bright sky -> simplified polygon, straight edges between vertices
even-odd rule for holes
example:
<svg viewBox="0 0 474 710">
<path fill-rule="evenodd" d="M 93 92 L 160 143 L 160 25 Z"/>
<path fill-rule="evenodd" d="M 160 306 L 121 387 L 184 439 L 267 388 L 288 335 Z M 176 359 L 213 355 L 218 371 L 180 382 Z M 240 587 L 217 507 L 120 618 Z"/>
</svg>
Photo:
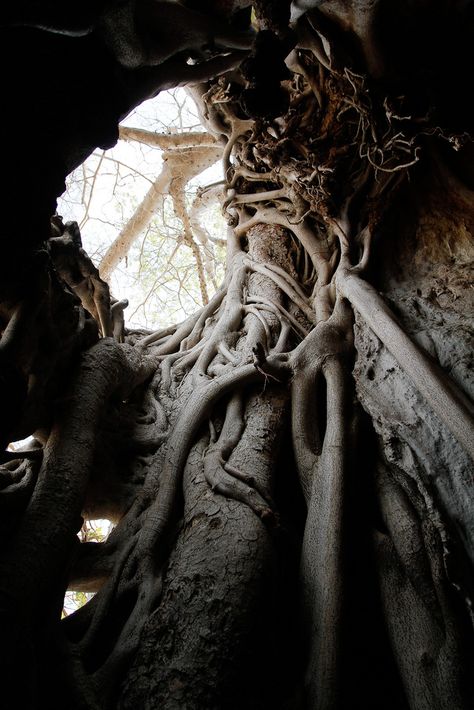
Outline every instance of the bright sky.
<svg viewBox="0 0 474 710">
<path fill-rule="evenodd" d="M 67 179 L 67 190 L 58 202 L 58 212 L 66 221 L 73 220 L 79 223 L 85 249 L 97 265 L 108 247 L 131 216 L 162 168 L 161 151 L 136 142 L 119 141 L 116 147 L 108 151 L 97 151 Z M 148 232 L 141 235 L 131 250 L 128 258 L 120 263 L 110 279 L 112 293 L 117 299 L 127 298 L 130 304 L 125 313 L 128 326 L 154 329 L 181 320 L 201 305 L 194 260 L 190 248 L 177 242 L 182 232 L 181 224 L 175 219 L 167 200 L 164 214 L 158 215 Z M 163 92 L 156 98 L 144 103 L 126 118 L 123 125 L 164 133 L 202 130 L 194 104 L 182 88 L 173 91 Z M 225 235 L 226 226 L 217 204 L 205 214 L 206 227 L 213 236 L 222 239 Z M 219 162 L 188 185 L 191 194 L 199 187 L 222 180 L 222 170 Z"/>
</svg>

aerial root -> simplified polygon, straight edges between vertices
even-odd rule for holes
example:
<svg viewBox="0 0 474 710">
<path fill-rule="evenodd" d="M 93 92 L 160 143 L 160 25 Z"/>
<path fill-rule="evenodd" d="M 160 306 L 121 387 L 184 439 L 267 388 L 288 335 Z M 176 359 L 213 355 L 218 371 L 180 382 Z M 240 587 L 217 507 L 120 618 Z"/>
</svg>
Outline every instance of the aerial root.
<svg viewBox="0 0 474 710">
<path fill-rule="evenodd" d="M 223 340 L 217 345 L 217 350 L 224 358 L 227 362 L 232 364 L 237 367 L 240 363 L 240 359 L 235 351 L 233 354 L 227 345 Z"/>
<path fill-rule="evenodd" d="M 337 358 L 330 358 L 324 362 L 322 368 L 326 382 L 327 401 L 326 408 L 327 424 L 317 471 L 313 477 L 301 557 L 301 572 L 305 596 L 304 605 L 311 646 L 307 674 L 308 695 L 311 699 L 311 706 L 320 710 L 330 710 L 336 706 L 340 679 L 341 620 L 344 585 L 343 570 L 343 522 L 344 490 L 348 472 L 348 463 L 346 453 L 349 421 L 348 412 L 348 381 L 344 362 Z"/>
<path fill-rule="evenodd" d="M 289 274 L 285 277 L 273 269 L 269 269 L 265 264 L 259 264 L 248 259 L 246 262 L 249 268 L 253 271 L 261 274 L 269 278 L 287 295 L 290 300 L 298 306 L 310 323 L 315 323 L 315 315 L 314 311 L 309 304 L 306 296 L 302 296 L 299 288 L 295 289 L 292 278 Z"/>
<path fill-rule="evenodd" d="M 251 476 L 241 472 L 225 463 L 221 457 L 219 449 L 208 451 L 204 460 L 204 476 L 212 491 L 228 498 L 242 502 L 250 508 L 264 521 L 271 524 L 276 524 L 276 515 L 272 508 L 272 504 L 263 497 L 256 488 L 256 480 Z"/>
<path fill-rule="evenodd" d="M 113 573 L 99 593 L 94 597 L 95 602 L 80 609 L 74 614 L 69 617 L 71 624 L 76 616 L 78 617 L 85 615 L 89 622 L 82 638 L 79 643 L 82 653 L 86 653 L 97 640 L 100 636 L 102 626 L 113 603 L 117 601 L 117 594 L 121 580 L 122 574 L 136 543 L 137 538 L 134 536 L 123 549 L 116 562 Z M 92 612 L 92 616 L 88 615 Z"/>
<path fill-rule="evenodd" d="M 277 319 L 282 327 L 284 323 L 291 327 L 300 338 L 304 338 L 309 332 L 299 323 L 297 319 L 288 312 L 285 308 L 275 301 L 271 299 L 261 296 L 256 297 L 247 297 L 247 303 L 254 304 L 257 308 L 271 312 Z"/>
<path fill-rule="evenodd" d="M 314 363 L 310 371 L 296 374 L 291 384 L 291 426 L 292 442 L 299 479 L 306 503 L 309 504 L 313 477 L 317 475 L 317 468 L 321 451 L 320 428 L 316 408 L 317 396 L 316 391 L 318 378 L 322 376 L 320 360 Z"/>
<path fill-rule="evenodd" d="M 279 336 L 277 341 L 271 352 L 272 355 L 283 354 L 288 350 L 289 341 L 291 330 L 291 325 L 285 318 L 281 318 L 281 328 Z"/>
<path fill-rule="evenodd" d="M 382 342 L 439 418 L 470 457 L 474 460 L 474 428 L 469 404 L 453 382 L 441 369 L 424 354 L 405 332 L 385 302 L 373 287 L 348 268 L 338 269 L 336 276 L 336 285 L 340 294 L 345 297 L 360 314 L 369 327 Z"/>
<path fill-rule="evenodd" d="M 244 429 L 244 405 L 241 393 L 236 393 L 231 398 L 227 406 L 225 418 L 219 437 L 211 443 L 204 457 L 203 467 L 205 479 L 213 491 L 228 498 L 242 502 L 254 511 L 264 522 L 274 525 L 276 521 L 273 502 L 265 489 L 254 476 L 250 475 L 231 465 L 228 460 L 239 443 Z"/>
<path fill-rule="evenodd" d="M 207 305 L 202 310 L 192 329 L 187 337 L 182 340 L 180 347 L 181 350 L 190 350 L 199 342 L 207 319 L 216 313 L 227 293 L 227 287 L 224 286 L 216 292 Z"/>
<path fill-rule="evenodd" d="M 103 644 L 104 634 L 103 625 L 106 619 L 113 615 L 113 610 L 135 596 L 128 618 L 106 659 L 91 675 L 92 686 L 99 689 L 101 697 L 108 705 L 117 675 L 128 661 L 138 646 L 141 631 L 149 615 L 160 599 L 162 591 L 162 571 L 155 572 L 155 563 L 149 554 L 145 562 L 135 554 L 137 537 L 135 534 L 119 555 L 113 573 L 99 593 L 86 605 L 65 620 L 67 630 L 70 626 L 72 636 L 79 636 L 78 631 L 82 630 L 82 637 L 74 645 L 83 657 L 88 655 L 92 649 Z"/>
<path fill-rule="evenodd" d="M 229 474 L 249 487 L 256 490 L 262 498 L 266 501 L 271 510 L 274 508 L 274 502 L 265 489 L 253 475 L 243 472 L 222 459 L 220 462 L 225 472 Z"/>
<path fill-rule="evenodd" d="M 254 122 L 250 119 L 239 119 L 235 117 L 232 117 L 231 122 L 231 132 L 228 138 L 228 140 L 224 149 L 222 160 L 223 166 L 224 176 L 228 179 L 233 168 L 232 164 L 230 160 L 231 154 L 234 147 L 239 140 L 244 137 L 254 129 Z"/>
<path fill-rule="evenodd" d="M 162 388 L 169 391 L 172 383 L 172 369 L 175 365 L 175 370 L 183 372 L 189 369 L 194 365 L 203 349 L 204 343 L 189 350 L 184 350 L 168 355 L 162 360 L 161 367 L 161 382 Z"/>
<path fill-rule="evenodd" d="M 166 328 L 159 329 L 153 332 L 141 339 L 136 343 L 136 346 L 146 347 L 155 343 L 174 334 L 177 329 L 177 325 L 173 325 Z"/>
<path fill-rule="evenodd" d="M 245 314 L 249 315 L 253 315 L 259 322 L 262 328 L 261 331 L 262 338 L 265 342 L 264 349 L 267 354 L 271 346 L 271 332 L 267 321 L 260 312 L 260 311 L 256 306 L 252 305 L 245 305 L 244 310 Z"/>
<path fill-rule="evenodd" d="M 273 171 L 259 173 L 248 169 L 244 166 L 240 165 L 234 167 L 234 172 L 232 178 L 228 184 L 229 189 L 234 188 L 239 178 L 243 178 L 249 181 L 257 181 L 262 182 L 275 181 L 275 175 Z"/>
<path fill-rule="evenodd" d="M 404 571 L 418 597 L 420 598 L 434 622 L 445 632 L 445 621 L 443 617 L 443 610 L 437 595 L 436 587 L 440 582 L 436 577 L 435 570 L 432 570 L 424 536 L 426 532 L 426 524 L 417 512 L 403 488 L 384 465 L 379 467 L 376 479 L 376 489 L 382 518 Z"/>
<path fill-rule="evenodd" d="M 258 380 L 259 376 L 252 364 L 239 367 L 217 378 L 195 387 L 170 433 L 166 456 L 159 477 L 159 490 L 146 512 L 134 555 L 137 560 L 139 570 L 144 566 L 165 535 L 178 508 L 183 473 L 189 453 L 199 429 L 208 418 L 216 403 L 227 394 Z M 271 355 L 271 360 L 277 359 Z"/>
<path fill-rule="evenodd" d="M 111 652 L 104 663 L 94 673 L 92 677 L 96 686 L 100 688 L 101 696 L 106 700 L 106 705 L 110 704 L 111 696 L 116 686 L 117 678 L 136 650 L 138 646 L 143 627 L 161 597 L 163 588 L 163 576 L 161 572 L 157 574 L 150 572 L 146 577 L 142 578 L 134 606 Z"/>
<path fill-rule="evenodd" d="M 276 353 L 271 357 L 267 357 L 264 346 L 258 341 L 252 349 L 253 363 L 256 370 L 264 377 L 266 382 L 269 378 L 276 382 L 280 383 L 286 380 L 290 374 L 291 369 L 288 363 L 288 357 L 286 353 Z"/>
</svg>

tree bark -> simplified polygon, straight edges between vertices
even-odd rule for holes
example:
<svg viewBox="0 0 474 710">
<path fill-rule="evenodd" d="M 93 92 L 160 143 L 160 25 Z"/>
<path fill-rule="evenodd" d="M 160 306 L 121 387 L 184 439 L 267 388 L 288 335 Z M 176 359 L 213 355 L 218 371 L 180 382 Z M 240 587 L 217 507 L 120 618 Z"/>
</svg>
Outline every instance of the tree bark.
<svg viewBox="0 0 474 710">
<path fill-rule="evenodd" d="M 30 421 L 34 442 L 25 451 L 3 451 L 0 472 L 1 544 L 0 549 L 1 683 L 17 694 L 15 707 L 105 710 L 109 708 L 343 710 L 361 706 L 375 710 L 468 710 L 472 699 L 472 419 L 472 280 L 474 200 L 471 160 L 473 116 L 463 97 L 473 61 L 466 49 L 473 21 L 469 3 L 389 8 L 387 3 L 257 3 L 258 32 L 251 52 L 236 73 L 194 88 L 203 118 L 223 141 L 228 264 L 223 286 L 194 316 L 155 333 L 127 332 L 124 343 L 102 338 L 56 271 L 45 248 L 32 256 L 32 237 L 6 252 L 29 255 L 27 268 L 9 277 L 0 294 L 0 382 L 4 441 Z M 126 26 L 125 39 L 107 23 L 115 59 L 91 42 L 105 62 L 129 62 L 115 77 L 131 101 L 161 80 L 207 79 L 211 67 L 237 67 L 232 49 L 251 19 L 238 3 L 214 3 L 215 16 L 174 3 L 152 3 L 151 16 L 169 22 L 171 7 L 196 26 L 176 26 L 172 51 L 153 42 L 128 5 L 114 8 Z M 166 151 L 181 172 L 177 177 L 167 165 L 106 257 L 102 272 L 110 273 L 148 221 L 165 187 L 173 199 L 191 247 L 197 248 L 182 193 L 187 180 L 219 157 L 214 141 L 198 137 L 199 144 Z M 81 515 L 92 518 L 105 513 L 117 523 L 106 542 L 76 542 Z M 85 145 L 80 131 L 52 153 L 50 194 L 74 156 L 63 147 L 73 141 L 81 155 Z M 64 590 L 68 584 L 97 594 L 74 614 L 60 620 Z M 406 43 L 389 39 L 389 27 L 406 30 Z"/>
</svg>

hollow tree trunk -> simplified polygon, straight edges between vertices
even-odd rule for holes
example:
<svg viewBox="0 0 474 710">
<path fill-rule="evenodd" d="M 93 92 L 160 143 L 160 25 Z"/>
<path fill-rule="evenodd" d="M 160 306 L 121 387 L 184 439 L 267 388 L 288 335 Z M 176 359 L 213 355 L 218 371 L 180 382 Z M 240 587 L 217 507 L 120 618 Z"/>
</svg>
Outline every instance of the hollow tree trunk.
<svg viewBox="0 0 474 710">
<path fill-rule="evenodd" d="M 20 706 L 104 710 L 111 708 L 280 708 L 284 710 L 349 710 L 355 707 L 425 710 L 468 710 L 472 697 L 472 583 L 469 554 L 472 549 L 472 375 L 470 315 L 474 198 L 467 165 L 470 122 L 459 101 L 452 124 L 445 116 L 451 93 L 433 83 L 421 102 L 418 91 L 431 75 L 433 56 L 411 80 L 392 44 L 381 42 L 391 17 L 383 3 L 307 3 L 308 16 L 293 5 L 294 24 L 289 34 L 287 13 L 272 14 L 273 3 L 258 4 L 261 27 L 275 29 L 275 37 L 262 32 L 238 79 L 197 87 L 203 114 L 224 142 L 225 213 L 229 221 L 227 274 L 221 288 L 200 311 L 182 323 L 145 336 L 130 332 L 125 345 L 87 333 L 85 314 L 39 253 L 41 277 L 2 298 L 1 382 L 13 420 L 1 433 L 7 443 L 13 432 L 36 434 L 31 450 L 2 453 L 0 503 L 2 510 L 0 613 L 3 620 L 1 687 L 17 690 Z M 117 523 L 106 543 L 76 543 L 80 512 L 91 519 L 105 515 Z M 66 586 L 97 593 L 85 606 L 61 621 L 61 605 Z M 437 52 L 449 17 L 442 10 L 427 23 Z M 208 62 L 188 63 L 180 50 L 175 60 L 198 79 Z M 456 77 L 456 49 L 452 41 L 444 55 Z M 43 326 L 51 315 L 55 328 L 30 329 L 38 313 Z M 279 50 L 271 69 L 265 54 L 268 45 Z M 51 357 L 66 342 L 68 359 Z M 420 18 L 416 12 L 412 36 L 419 36 Z M 408 42 L 409 62 L 421 57 Z M 214 27 L 218 44 L 223 26 Z"/>
</svg>

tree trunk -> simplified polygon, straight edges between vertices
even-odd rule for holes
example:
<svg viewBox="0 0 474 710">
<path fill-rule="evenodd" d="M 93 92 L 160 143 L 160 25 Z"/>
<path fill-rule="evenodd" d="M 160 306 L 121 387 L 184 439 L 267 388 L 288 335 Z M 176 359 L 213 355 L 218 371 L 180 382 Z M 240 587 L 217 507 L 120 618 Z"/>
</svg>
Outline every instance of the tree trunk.
<svg viewBox="0 0 474 710">
<path fill-rule="evenodd" d="M 221 287 L 202 309 L 182 323 L 144 336 L 142 332 L 127 331 L 124 343 L 98 338 L 98 328 L 53 268 L 48 252 L 35 250 L 27 257 L 22 279 L 6 283 L 0 305 L 1 434 L 5 443 L 33 434 L 34 442 L 14 453 L 4 450 L 0 467 L 1 687 L 17 697 L 8 707 L 107 710 L 110 708 L 344 710 L 363 708 L 468 710 L 472 697 L 472 261 L 474 256 L 474 183 L 470 170 L 472 115 L 446 79 L 459 89 L 471 65 L 454 37 L 468 38 L 471 10 L 448 4 L 428 17 L 414 6 L 400 12 L 383 3 L 258 3 L 255 8 L 259 29 L 251 54 L 234 74 L 192 90 L 213 134 L 225 144 L 227 272 Z M 177 8 L 189 32 L 174 37 L 176 54 L 159 64 L 163 47 L 150 48 L 141 12 L 160 13 L 169 31 L 172 2 L 138 9 L 131 25 L 125 4 L 115 9 L 126 38 L 115 33 L 111 45 L 133 90 L 174 67 L 206 76 L 205 64 L 224 60 L 243 34 L 234 28 L 249 20 L 239 3 L 215 3 L 216 17 L 180 4 Z M 104 543 L 78 542 L 81 518 L 108 517 L 116 526 Z M 96 595 L 72 615 L 60 620 L 65 588 L 79 589 Z M 186 175 L 216 156 L 214 142 L 197 147 Z M 402 51 L 388 36 L 389 25 L 407 32 Z"/>
</svg>

